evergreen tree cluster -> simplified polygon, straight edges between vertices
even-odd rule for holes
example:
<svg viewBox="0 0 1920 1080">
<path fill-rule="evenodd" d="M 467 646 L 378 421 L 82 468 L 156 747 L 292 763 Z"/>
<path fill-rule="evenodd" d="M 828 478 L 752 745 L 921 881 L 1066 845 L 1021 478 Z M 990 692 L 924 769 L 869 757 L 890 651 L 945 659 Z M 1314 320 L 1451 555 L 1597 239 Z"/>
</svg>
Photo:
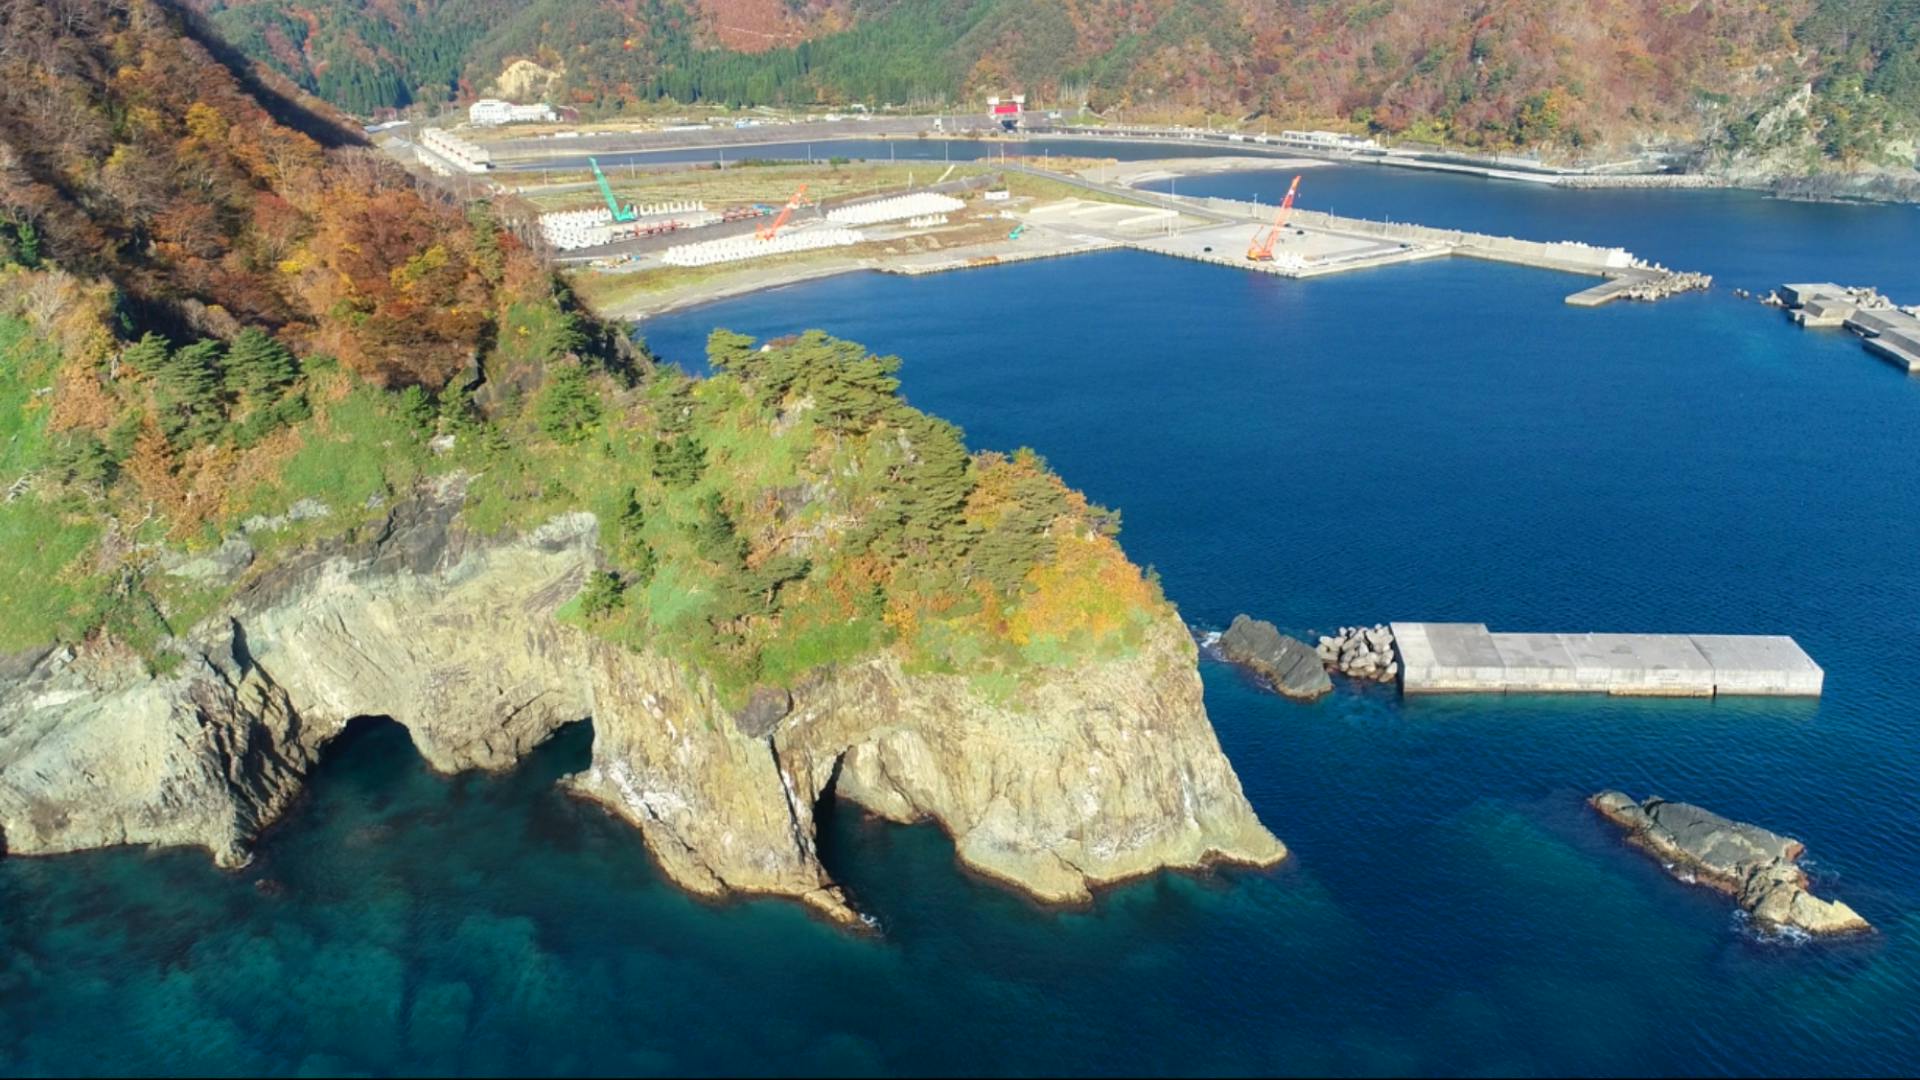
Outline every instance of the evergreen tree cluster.
<svg viewBox="0 0 1920 1080">
<path fill-rule="evenodd" d="M 590 382 L 586 368 L 578 363 L 561 363 L 550 368 L 547 382 L 538 401 L 538 424 L 548 436 L 563 444 L 577 443 L 586 437 L 599 422 L 603 411 L 600 399 Z"/>
<path fill-rule="evenodd" d="M 914 410 L 899 397 L 898 358 L 872 355 L 861 346 L 813 331 L 763 349 L 742 335 L 719 329 L 709 339 L 709 362 L 715 370 L 738 377 L 757 406 L 772 413 L 805 407 L 832 439 L 879 435 L 899 448 L 879 502 L 869 509 L 854 540 L 886 565 L 912 568 L 927 588 L 952 590 L 978 580 L 1005 594 L 1018 594 L 1029 572 L 1051 560 L 1055 548 L 1049 530 L 1058 519 L 1072 512 L 1065 490 L 1030 449 L 1015 456 L 1016 479 L 990 527 L 969 518 L 969 504 L 977 485 L 976 465 L 957 426 Z M 723 538 L 721 508 L 715 507 L 714 544 Z"/>
<path fill-rule="evenodd" d="M 257 327 L 243 329 L 230 344 L 211 337 L 177 347 L 151 331 L 123 350 L 119 363 L 142 376 L 151 389 L 155 417 L 170 446 L 178 451 L 230 437 L 237 446 L 248 447 L 275 430 L 304 420 L 310 412 L 304 395 L 295 392 L 300 376 L 299 363 L 287 347 Z"/>
</svg>

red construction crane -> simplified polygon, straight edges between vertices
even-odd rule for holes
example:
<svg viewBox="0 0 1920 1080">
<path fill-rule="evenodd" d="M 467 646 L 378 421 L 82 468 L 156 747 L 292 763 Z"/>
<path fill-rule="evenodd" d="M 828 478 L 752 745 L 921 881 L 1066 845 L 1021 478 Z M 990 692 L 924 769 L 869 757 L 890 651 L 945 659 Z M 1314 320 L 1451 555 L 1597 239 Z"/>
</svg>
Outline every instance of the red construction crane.
<svg viewBox="0 0 1920 1080">
<path fill-rule="evenodd" d="M 794 211 L 802 205 L 806 186 L 803 182 L 770 225 L 758 229 L 756 235 L 762 240 L 771 240 L 789 220 Z"/>
<path fill-rule="evenodd" d="M 1247 252 L 1247 259 L 1251 261 L 1271 261 L 1273 257 L 1273 249 L 1289 216 L 1301 178 L 1297 174 L 1290 186 L 1271 226 L 1263 234 L 1256 232 Z"/>
</svg>

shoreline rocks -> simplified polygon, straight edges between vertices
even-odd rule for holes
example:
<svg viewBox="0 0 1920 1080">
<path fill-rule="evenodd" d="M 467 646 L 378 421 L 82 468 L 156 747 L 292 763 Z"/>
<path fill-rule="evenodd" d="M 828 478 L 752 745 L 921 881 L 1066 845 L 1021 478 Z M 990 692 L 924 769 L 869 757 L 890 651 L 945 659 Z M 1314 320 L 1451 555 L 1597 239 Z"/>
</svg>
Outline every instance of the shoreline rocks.
<svg viewBox="0 0 1920 1080">
<path fill-rule="evenodd" d="M 1870 931 L 1871 926 L 1845 903 L 1818 899 L 1807 890 L 1808 878 L 1797 862 L 1805 850 L 1800 842 L 1753 825 L 1733 821 L 1695 806 L 1651 797 L 1638 803 L 1619 791 L 1603 791 L 1588 802 L 1601 815 L 1627 832 L 1627 841 L 1658 857 L 1676 879 L 1705 885 L 1731 895 L 1758 923 L 1775 928 L 1792 928 L 1820 936 Z"/>
<path fill-rule="evenodd" d="M 1354 680 L 1390 683 L 1398 678 L 1400 669 L 1391 629 L 1384 623 L 1368 627 L 1342 627 L 1336 635 L 1320 637 L 1316 652 L 1326 667 Z"/>
<path fill-rule="evenodd" d="M 1240 613 L 1217 642 L 1222 658 L 1250 672 L 1272 691 L 1295 700 L 1311 701 L 1334 689 L 1318 654 L 1303 642 L 1279 633 L 1274 625 Z"/>
</svg>

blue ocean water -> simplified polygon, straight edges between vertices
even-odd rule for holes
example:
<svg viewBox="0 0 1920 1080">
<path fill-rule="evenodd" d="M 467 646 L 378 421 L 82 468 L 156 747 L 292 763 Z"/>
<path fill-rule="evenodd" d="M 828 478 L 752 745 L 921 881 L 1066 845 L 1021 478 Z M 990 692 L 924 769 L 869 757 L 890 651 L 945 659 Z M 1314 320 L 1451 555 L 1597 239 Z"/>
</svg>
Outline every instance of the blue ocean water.
<svg viewBox="0 0 1920 1080">
<path fill-rule="evenodd" d="M 1163 876 L 1106 892 L 1090 912 L 1047 912 L 959 874 L 937 830 L 876 825 L 843 808 L 824 825 L 828 864 L 886 929 L 879 940 L 848 937 L 775 900 L 707 906 L 665 885 L 628 829 L 553 792 L 554 778 L 585 763 L 591 728 L 572 728 L 507 778 L 431 776 L 395 726 L 367 723 L 331 753 L 308 798 L 242 875 L 218 873 L 198 853 L 113 851 L 46 860 L 0 859 L 0 1072 L 843 1073 L 1896 1074 L 1920 1067 L 1920 745 L 1913 732 L 1920 679 L 1904 649 L 1920 589 L 1910 545 L 1920 509 L 1920 386 L 1837 333 L 1804 331 L 1721 288 L 1652 305 L 1564 306 L 1580 277 L 1453 259 L 1301 283 L 1123 252 L 915 279 L 860 274 L 674 313 L 642 327 L 653 349 L 693 366 L 712 326 L 766 336 L 817 326 L 902 356 L 909 399 L 964 426 L 976 447 L 1035 446 L 1074 484 L 1124 513 L 1123 543 L 1201 629 L 1248 610 L 1298 633 L 1389 618 L 1470 619 L 1502 628 L 1792 633 L 1827 670 L 1827 695 L 1811 702 L 1465 698 L 1405 703 L 1388 691 L 1347 689 L 1309 706 L 1258 693 L 1227 668 L 1203 665 L 1210 714 L 1259 814 L 1296 854 L 1278 871 Z M 1920 210 L 1785 203 L 1727 193 L 1576 193 L 1380 170 L 1316 169 L 1302 185 L 1310 207 L 1606 243 L 1743 286 L 1835 277 L 1920 301 Z M 1818 891 L 1846 900 L 1881 929 L 1861 941 L 1801 944 L 1757 938 L 1719 895 L 1675 883 L 1582 807 L 1603 786 L 1692 801 L 1805 839 Z M 1285 174 L 1211 180 L 1222 194 L 1273 193 Z"/>
</svg>

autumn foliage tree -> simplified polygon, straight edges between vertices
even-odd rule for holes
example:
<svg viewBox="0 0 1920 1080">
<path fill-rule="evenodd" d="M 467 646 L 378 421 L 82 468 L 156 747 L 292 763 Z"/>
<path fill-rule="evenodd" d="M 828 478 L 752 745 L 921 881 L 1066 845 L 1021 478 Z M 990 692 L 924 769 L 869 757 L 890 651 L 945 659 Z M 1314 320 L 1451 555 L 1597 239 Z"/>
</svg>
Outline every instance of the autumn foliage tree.
<svg viewBox="0 0 1920 1080">
<path fill-rule="evenodd" d="M 202 27 L 162 0 L 65 0 L 55 5 L 8 0 L 0 6 L 0 190 L 5 246 L 15 260 L 48 258 L 70 269 L 107 276 L 126 293 L 136 318 L 180 340 L 231 336 L 244 326 L 262 327 L 301 353 L 322 352 L 381 385 L 438 387 L 482 357 L 491 326 L 511 301 L 551 297 L 552 276 L 492 221 L 425 190 L 360 141 L 357 130 L 321 115 L 326 108 L 285 88 L 263 90 L 252 70 L 231 68 L 225 46 L 201 37 Z"/>
</svg>

